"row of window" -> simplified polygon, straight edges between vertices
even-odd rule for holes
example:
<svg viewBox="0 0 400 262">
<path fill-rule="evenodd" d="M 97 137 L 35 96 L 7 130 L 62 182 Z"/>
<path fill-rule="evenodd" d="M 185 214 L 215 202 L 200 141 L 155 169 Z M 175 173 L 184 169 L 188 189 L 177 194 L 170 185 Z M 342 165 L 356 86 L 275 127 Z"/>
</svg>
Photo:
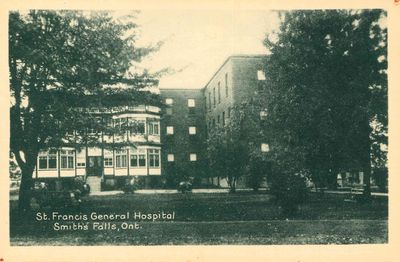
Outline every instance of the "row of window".
<svg viewBox="0 0 400 262">
<path fill-rule="evenodd" d="M 218 104 L 220 104 L 222 95 L 221 94 L 221 81 L 217 81 L 217 87 L 213 87 L 211 95 L 211 89 L 208 93 L 208 101 L 206 97 L 206 109 L 208 104 L 208 109 L 210 112 L 212 105 L 215 109 L 218 99 Z M 228 77 L 228 73 L 225 73 L 225 97 L 228 97 L 229 95 Z M 257 70 L 257 79 L 261 81 L 266 80 L 265 74 L 263 70 Z M 212 99 L 211 98 L 212 95 Z"/>
<path fill-rule="evenodd" d="M 197 154 L 195 153 L 190 153 L 189 155 L 189 159 L 192 163 L 193 162 L 197 161 Z M 167 161 L 170 162 L 174 162 L 175 160 L 175 155 L 173 154 L 168 154 L 167 157 Z"/>
<path fill-rule="evenodd" d="M 88 134 L 98 134 L 102 132 L 101 129 L 104 128 L 100 124 L 103 120 L 103 124 L 107 127 L 103 132 L 108 135 L 112 135 L 112 133 L 122 134 L 126 132 L 131 135 L 141 135 L 145 134 L 152 135 L 159 135 L 159 121 L 149 121 L 146 125 L 146 120 L 138 120 L 134 118 L 130 117 L 122 118 L 117 118 L 113 119 L 111 117 L 107 118 L 97 118 L 97 123 L 95 122 L 91 124 L 87 131 Z M 70 136 L 74 132 L 69 132 Z"/>
<path fill-rule="evenodd" d="M 227 97 L 229 96 L 228 77 L 228 73 L 225 73 L 225 97 Z M 218 104 L 221 103 L 221 83 L 219 80 L 217 84 L 218 103 Z M 213 94 L 213 106 L 215 109 L 216 105 L 216 89 L 214 86 L 212 90 Z M 208 103 L 206 98 L 206 104 L 208 104 L 208 105 L 208 109 L 211 110 L 211 91 L 209 91 L 208 94 Z"/>
<path fill-rule="evenodd" d="M 139 121 L 138 125 L 137 125 L 130 127 L 129 126 L 126 128 L 129 135 L 136 135 L 145 134 L 144 122 L 142 123 Z M 160 126 L 158 122 L 153 122 L 155 123 L 149 123 L 148 126 L 147 130 L 147 134 L 152 135 L 159 135 L 160 133 Z M 198 129 L 194 126 L 189 126 L 188 129 L 188 133 L 191 135 L 196 135 Z M 174 127 L 172 126 L 167 126 L 166 129 L 166 134 L 169 135 L 173 135 L 174 133 Z M 116 126 L 117 130 L 125 128 L 126 127 L 121 127 L 125 125 L 126 124 L 121 123 L 121 121 L 116 121 Z M 224 114 L 226 113 L 223 113 L 223 119 L 225 119 Z M 228 115 L 230 115 L 230 108 L 229 111 Z M 223 120 L 223 123 L 225 123 L 225 120 Z M 218 122 L 219 124 L 219 120 L 218 118 Z"/>
<path fill-rule="evenodd" d="M 44 155 L 43 153 L 39 157 L 39 170 L 50 169 L 57 169 L 57 155 L 55 151 L 51 151 Z M 146 162 L 147 158 L 145 149 L 141 149 L 137 150 L 134 150 L 129 153 L 129 167 L 146 167 Z M 74 156 L 74 150 L 60 150 L 61 169 L 73 169 L 75 161 Z M 128 154 L 127 150 L 118 150 L 115 154 L 115 168 L 124 168 L 128 167 Z M 160 149 L 148 149 L 148 155 L 149 167 L 160 167 Z M 104 156 L 103 161 L 104 167 L 114 167 L 114 160 L 112 156 Z M 269 152 L 269 145 L 265 143 L 261 143 L 261 152 Z M 193 162 L 197 161 L 197 153 L 189 153 L 189 161 Z M 167 162 L 175 162 L 175 154 L 167 154 Z M 78 162 L 76 166 L 85 167 L 85 162 Z"/>
<path fill-rule="evenodd" d="M 173 114 L 173 108 L 169 107 L 168 106 L 165 110 L 166 115 L 170 116 L 171 115 Z M 194 115 L 196 112 L 194 107 L 189 107 L 189 112 L 188 110 L 189 115 Z M 178 110 L 180 110 L 179 108 Z"/>
<path fill-rule="evenodd" d="M 231 108 L 229 107 L 228 106 L 227 115 L 226 115 L 224 110 L 221 114 L 217 116 L 217 120 L 213 119 L 209 121 L 208 125 L 208 129 L 215 128 L 216 124 L 218 125 L 222 124 L 222 126 L 225 126 L 226 122 L 226 119 L 229 119 L 231 116 Z M 267 111 L 265 110 L 261 110 L 260 113 L 260 120 L 266 120 L 268 115 Z"/>
<path fill-rule="evenodd" d="M 40 153 L 38 161 L 38 166 L 40 170 L 53 169 L 57 169 L 57 155 L 56 151 L 50 151 L 47 153 Z M 146 154 L 146 150 L 142 149 L 134 150 L 129 153 L 130 158 L 129 167 L 146 167 L 147 158 Z M 60 150 L 60 165 L 61 169 L 73 169 L 75 166 L 74 150 Z M 120 150 L 116 151 L 115 158 L 115 168 L 122 168 L 127 167 L 128 161 L 128 157 L 127 150 Z M 148 149 L 148 155 L 149 167 L 160 167 L 160 149 Z M 112 156 L 104 156 L 103 163 L 105 167 L 114 167 L 114 161 Z M 86 167 L 86 160 L 78 159 L 77 163 L 77 167 Z"/>
<path fill-rule="evenodd" d="M 188 99 L 187 100 L 187 104 L 189 108 L 194 108 L 196 103 L 195 104 L 195 99 L 191 98 L 190 98 Z M 166 98 L 165 101 L 166 104 L 169 105 L 173 105 L 174 101 L 172 98 Z"/>
<path fill-rule="evenodd" d="M 189 126 L 188 129 L 188 133 L 191 135 L 195 135 L 197 132 L 197 130 L 195 126 Z M 174 127 L 172 126 L 167 126 L 166 129 L 166 134 L 169 135 L 173 135 L 174 133 Z"/>
<path fill-rule="evenodd" d="M 136 150 L 130 152 L 130 156 L 129 167 L 146 167 L 146 161 L 147 159 L 146 154 L 146 150 Z M 160 167 L 160 150 L 156 149 L 148 149 L 148 155 L 149 167 Z M 121 150 L 117 151 L 116 150 L 115 163 L 116 168 L 123 168 L 127 167 L 127 161 L 128 157 L 127 150 Z M 104 158 L 104 167 L 113 167 L 113 158 L 110 156 Z"/>
<path fill-rule="evenodd" d="M 146 124 L 144 120 L 137 120 L 133 118 L 117 118 L 119 119 L 114 119 L 114 128 L 117 133 L 123 133 L 126 131 L 131 135 L 140 135 L 144 134 L 153 135 L 159 135 L 159 122 L 148 122 L 147 125 L 147 131 L 146 128 Z M 112 128 L 112 123 L 111 125 L 107 125 Z"/>
<path fill-rule="evenodd" d="M 227 113 L 226 115 L 224 110 L 221 114 L 222 115 L 218 115 L 216 119 L 214 117 L 213 119 L 209 121 L 208 126 L 208 130 L 211 130 L 211 128 L 215 128 L 217 124 L 218 126 L 222 124 L 222 126 L 225 126 L 226 122 L 226 119 L 229 119 L 231 116 L 231 108 L 229 107 L 228 106 Z"/>
<path fill-rule="evenodd" d="M 51 150 L 47 155 L 39 155 L 38 163 L 39 169 L 56 169 L 57 167 L 57 153 L 55 150 Z M 60 153 L 60 160 L 61 168 L 64 169 L 70 169 L 74 168 L 74 164 L 75 160 L 74 159 L 74 155 L 73 151 L 69 150 L 61 150 Z"/>
</svg>

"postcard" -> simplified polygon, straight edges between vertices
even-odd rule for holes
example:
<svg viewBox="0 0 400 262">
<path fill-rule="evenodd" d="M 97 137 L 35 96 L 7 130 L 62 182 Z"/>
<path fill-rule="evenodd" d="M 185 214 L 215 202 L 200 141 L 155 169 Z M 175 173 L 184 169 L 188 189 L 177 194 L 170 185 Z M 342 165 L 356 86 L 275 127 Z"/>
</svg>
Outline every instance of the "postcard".
<svg viewBox="0 0 400 262">
<path fill-rule="evenodd" d="M 330 1 L 319 4 L 308 1 L 279 1 L 161 2 L 62 2 L 5 4 L 2 12 L 3 66 L 2 110 L 5 124 L 1 137 L 3 170 L 9 171 L 2 179 L 2 248 L 0 261 L 223 261 L 227 260 L 330 261 L 392 261 L 396 256 L 397 207 L 390 199 L 397 199 L 398 118 L 397 91 L 399 58 L 398 25 L 400 2 L 394 0 L 346 3 Z"/>
</svg>

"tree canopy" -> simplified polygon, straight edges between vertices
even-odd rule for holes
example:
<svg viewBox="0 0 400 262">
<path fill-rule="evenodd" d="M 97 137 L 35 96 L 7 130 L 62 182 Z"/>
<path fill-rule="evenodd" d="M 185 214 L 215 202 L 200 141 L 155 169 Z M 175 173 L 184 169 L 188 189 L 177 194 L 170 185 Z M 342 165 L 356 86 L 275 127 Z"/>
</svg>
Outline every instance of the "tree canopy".
<svg viewBox="0 0 400 262">
<path fill-rule="evenodd" d="M 232 192 L 235 192 L 236 184 L 239 179 L 244 177 L 249 185 L 257 191 L 262 179 L 268 171 L 267 155 L 260 150 L 261 143 L 266 142 L 264 133 L 262 127 L 263 121 L 260 117 L 260 112 L 262 109 L 262 105 L 257 97 L 248 97 L 241 102 L 233 106 L 229 117 L 226 124 L 219 125 L 209 131 L 209 136 L 207 140 L 207 149 L 209 164 L 214 176 L 227 179 L 228 184 Z"/>
<path fill-rule="evenodd" d="M 22 172 L 21 192 L 29 190 L 32 173 L 40 150 L 63 139 L 67 130 L 89 123 L 90 114 L 75 111 L 77 107 L 103 106 L 112 103 L 119 104 L 123 101 L 133 103 L 146 99 L 158 102 L 157 98 L 145 92 L 138 92 L 144 88 L 157 85 L 157 74 L 152 74 L 138 66 L 142 58 L 154 51 L 158 47 L 138 47 L 136 41 L 138 37 L 134 14 L 116 19 L 108 12 L 30 10 L 27 14 L 15 11 L 9 13 L 9 68 L 11 97 L 10 120 L 10 149 L 14 154 Z M 24 202 L 24 198 L 20 196 L 20 202 Z"/>
<path fill-rule="evenodd" d="M 387 47 L 387 33 L 384 24 L 386 13 L 382 10 L 301 10 L 301 11 L 280 12 L 281 22 L 280 29 L 276 34 L 268 36 L 264 42 L 270 53 L 265 64 L 267 79 L 263 92 L 268 115 L 266 131 L 271 140 L 272 155 L 279 168 L 286 173 L 304 172 L 312 175 L 314 182 L 335 186 L 337 172 L 348 171 L 363 171 L 365 175 L 365 182 L 369 187 L 369 176 L 371 165 L 371 147 L 375 144 L 387 144 L 387 61 L 386 57 Z M 375 146 L 373 158 L 378 157 L 385 159 L 385 153 Z"/>
</svg>

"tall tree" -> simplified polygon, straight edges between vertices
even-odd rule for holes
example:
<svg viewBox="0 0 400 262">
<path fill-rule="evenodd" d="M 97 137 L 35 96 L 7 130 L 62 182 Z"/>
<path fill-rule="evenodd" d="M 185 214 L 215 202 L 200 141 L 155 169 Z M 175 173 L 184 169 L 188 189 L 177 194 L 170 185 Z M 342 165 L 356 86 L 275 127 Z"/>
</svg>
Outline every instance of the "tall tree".
<svg viewBox="0 0 400 262">
<path fill-rule="evenodd" d="M 240 178 L 246 177 L 248 183 L 256 190 L 257 190 L 262 180 L 262 177 L 266 176 L 268 169 L 268 162 L 266 157 L 260 150 L 261 143 L 266 142 L 261 128 L 260 109 L 260 104 L 257 98 L 253 97 L 249 97 L 233 107 L 231 111 L 230 117 L 227 121 L 226 125 L 219 125 L 211 130 L 207 142 L 207 148 L 210 171 L 217 177 L 226 178 L 231 192 L 235 192 L 237 183 Z"/>
<path fill-rule="evenodd" d="M 265 65 L 267 79 L 264 89 L 265 101 L 268 112 L 268 131 L 270 137 L 275 161 L 281 169 L 293 173 L 300 172 L 312 175 L 314 182 L 335 186 L 337 173 L 343 171 L 364 171 L 365 193 L 370 194 L 371 148 L 374 139 L 379 138 L 381 144 L 386 142 L 387 119 L 386 32 L 383 21 L 387 14 L 382 10 L 311 10 L 309 11 L 294 11 L 281 13 L 281 25 L 278 33 L 265 39 L 264 43 L 271 53 Z"/>
<path fill-rule="evenodd" d="M 20 210 L 29 210 L 33 173 L 39 151 L 43 149 L 61 144 L 67 131 L 94 122 L 87 120 L 91 117 L 76 108 L 99 106 L 110 101 L 104 97 L 112 97 L 114 101 L 120 102 L 132 99 L 136 101 L 141 88 L 157 84 L 155 76 L 135 66 L 145 56 L 156 48 L 136 48 L 136 26 L 133 15 L 118 19 L 113 18 L 109 12 L 53 11 L 32 10 L 27 13 L 9 12 L 9 63 L 10 85 L 12 101 L 10 111 L 10 150 L 14 154 L 22 173 L 19 201 Z M 125 89 L 115 88 L 116 85 L 124 85 Z"/>
</svg>

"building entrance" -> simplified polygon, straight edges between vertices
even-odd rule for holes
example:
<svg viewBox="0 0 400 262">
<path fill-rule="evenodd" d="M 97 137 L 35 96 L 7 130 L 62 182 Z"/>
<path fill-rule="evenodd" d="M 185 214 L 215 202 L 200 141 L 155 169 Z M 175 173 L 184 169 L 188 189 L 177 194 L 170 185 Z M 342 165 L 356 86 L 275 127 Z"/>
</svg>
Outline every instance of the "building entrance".
<svg viewBox="0 0 400 262">
<path fill-rule="evenodd" d="M 102 157 L 100 156 L 88 156 L 87 169 L 86 171 L 88 176 L 101 176 L 103 167 L 102 166 Z"/>
</svg>

